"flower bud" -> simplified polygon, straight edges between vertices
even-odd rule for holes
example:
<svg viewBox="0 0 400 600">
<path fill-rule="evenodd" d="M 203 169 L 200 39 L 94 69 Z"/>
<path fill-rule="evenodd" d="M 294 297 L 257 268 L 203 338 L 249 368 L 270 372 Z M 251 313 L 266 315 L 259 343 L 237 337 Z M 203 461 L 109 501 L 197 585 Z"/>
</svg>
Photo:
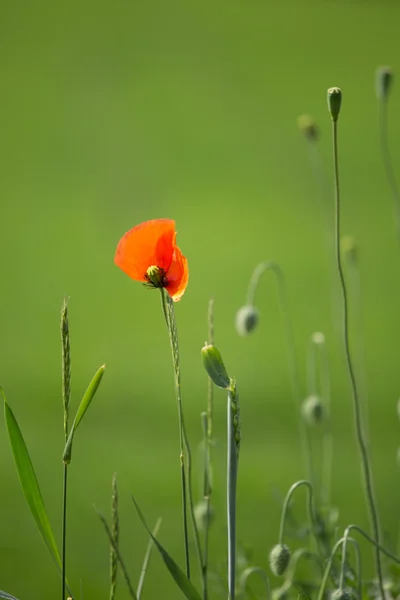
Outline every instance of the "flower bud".
<svg viewBox="0 0 400 600">
<path fill-rule="evenodd" d="M 328 106 L 329 111 L 334 122 L 338 120 L 339 115 L 341 107 L 342 99 L 342 92 L 340 88 L 336 87 L 328 88 L 327 96 Z"/>
<path fill-rule="evenodd" d="M 323 404 L 319 396 L 315 395 L 310 395 L 303 401 L 301 409 L 304 418 L 306 422 L 310 425 L 315 425 L 320 423 L 324 419 L 325 413 Z"/>
<path fill-rule="evenodd" d="M 236 315 L 236 327 L 237 331 L 241 336 L 245 336 L 252 332 L 258 324 L 259 317 L 259 313 L 257 309 L 252 305 L 243 305 L 238 311 Z"/>
<path fill-rule="evenodd" d="M 382 66 L 377 69 L 376 74 L 376 93 L 379 100 L 386 100 L 389 94 L 393 79 L 393 73 L 391 68 L 387 66 Z"/>
<path fill-rule="evenodd" d="M 206 370 L 213 383 L 219 387 L 225 389 L 230 388 L 230 379 L 228 375 L 220 353 L 216 347 L 206 343 L 201 352 L 202 352 L 203 363 Z"/>
<path fill-rule="evenodd" d="M 204 499 L 198 503 L 194 508 L 194 515 L 198 529 L 199 531 L 203 531 L 213 520 L 214 516 L 214 510 L 212 506 L 208 504 Z"/>
<path fill-rule="evenodd" d="M 290 550 L 288 546 L 284 544 L 276 544 L 272 549 L 269 556 L 269 561 L 271 570 L 275 576 L 279 576 L 283 575 L 287 568 L 290 561 L 291 554 Z"/>
<path fill-rule="evenodd" d="M 310 115 L 306 115 L 299 116 L 297 121 L 300 132 L 304 135 L 307 140 L 312 142 L 318 140 L 319 136 L 319 131 L 317 126 L 314 120 Z"/>
</svg>

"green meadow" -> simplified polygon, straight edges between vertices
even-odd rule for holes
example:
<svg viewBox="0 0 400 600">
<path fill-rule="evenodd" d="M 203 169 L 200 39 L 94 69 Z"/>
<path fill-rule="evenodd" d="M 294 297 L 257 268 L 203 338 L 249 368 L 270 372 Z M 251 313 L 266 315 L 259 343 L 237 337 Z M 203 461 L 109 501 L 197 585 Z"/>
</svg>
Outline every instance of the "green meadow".
<svg viewBox="0 0 400 600">
<path fill-rule="evenodd" d="M 339 155 L 342 201 L 342 233 L 355 236 L 359 260 L 360 305 L 350 301 L 350 343 L 358 358 L 377 499 L 385 544 L 396 552 L 399 533 L 400 473 L 396 459 L 400 430 L 396 404 L 399 396 L 400 249 L 396 239 L 393 203 L 380 157 L 375 72 L 378 65 L 391 65 L 395 75 L 389 106 L 389 136 L 393 162 L 400 179 L 400 92 L 396 76 L 400 71 L 399 2 L 366 0 L 208 0 L 189 2 L 170 0 L 37 2 L 3 0 L 0 10 L 1 85 L 0 134 L 0 221 L 1 225 L 0 380 L 26 439 L 59 547 L 61 543 L 63 422 L 61 385 L 60 307 L 68 295 L 72 359 L 72 416 L 96 368 L 106 363 L 103 382 L 76 436 L 69 476 L 67 575 L 78 599 L 109 598 L 109 543 L 93 506 L 109 516 L 112 474 L 116 471 L 120 498 L 121 549 L 133 581 L 137 582 L 148 539 L 129 497 L 133 493 L 151 526 L 162 516 L 159 539 L 183 567 L 178 423 L 169 342 L 158 293 L 131 280 L 114 265 L 114 251 L 123 233 L 142 221 L 163 217 L 176 219 L 177 242 L 189 262 L 189 286 L 176 308 L 180 345 L 183 406 L 194 460 L 194 495 L 201 500 L 201 413 L 207 406 L 207 377 L 199 353 L 207 338 L 207 307 L 210 296 L 215 298 L 215 342 L 240 390 L 242 437 L 238 484 L 237 538 L 254 563 L 268 570 L 268 553 L 277 540 L 282 499 L 291 484 L 305 476 L 290 382 L 276 281 L 266 274 L 256 295 L 261 321 L 252 335 L 239 338 L 234 326 L 236 311 L 243 305 L 252 269 L 265 259 L 278 262 L 285 274 L 303 395 L 307 395 L 307 356 L 311 334 L 323 331 L 328 348 L 332 388 L 333 468 L 332 502 L 339 508 L 341 529 L 351 522 L 369 529 L 341 332 L 332 312 L 332 278 L 337 292 L 339 284 L 327 238 L 325 204 L 333 228 L 333 185 L 331 125 L 325 90 L 339 85 L 344 93 L 339 125 Z M 3 418 L 0 422 L 0 588 L 23 600 L 53 600 L 60 595 L 60 578 L 33 523 L 19 484 Z M 226 394 L 215 390 L 214 520 L 210 533 L 212 571 L 226 573 Z M 315 181 L 306 143 L 296 124 L 299 114 L 311 114 L 318 124 L 326 194 Z M 156 552 L 150 564 L 143 598 L 183 598 Z M 373 551 L 362 543 L 364 575 L 372 575 Z M 300 492 L 293 509 L 300 520 L 306 517 L 305 492 Z M 127 587 L 119 576 L 117 598 L 128 599 Z M 211 598 L 219 597 L 217 575 L 210 580 Z M 313 451 L 320 453 L 317 436 L 313 433 Z M 362 324 L 362 353 L 356 331 Z"/>
</svg>

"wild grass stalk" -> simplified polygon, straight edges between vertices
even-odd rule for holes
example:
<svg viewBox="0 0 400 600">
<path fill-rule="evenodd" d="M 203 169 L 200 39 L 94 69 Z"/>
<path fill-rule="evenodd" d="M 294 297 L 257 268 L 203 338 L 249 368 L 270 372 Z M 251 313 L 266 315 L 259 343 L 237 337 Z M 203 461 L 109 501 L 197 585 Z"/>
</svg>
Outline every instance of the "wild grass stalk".
<svg viewBox="0 0 400 600">
<path fill-rule="evenodd" d="M 61 334 L 62 364 L 62 393 L 64 420 L 64 431 L 65 443 L 67 442 L 69 433 L 68 424 L 70 401 L 71 379 L 71 363 L 70 340 L 68 313 L 68 301 L 65 297 L 63 303 L 61 310 L 61 324 L 60 328 Z M 61 558 L 62 564 L 61 570 L 62 588 L 62 600 L 65 600 L 66 588 L 66 547 L 67 525 L 67 493 L 68 471 L 68 465 L 63 460 L 63 481 L 62 504 L 62 554 Z"/>
<path fill-rule="evenodd" d="M 192 493 L 191 470 L 191 452 L 184 421 L 182 400 L 181 393 L 180 370 L 180 364 L 178 334 L 173 302 L 171 298 L 163 287 L 161 289 L 162 307 L 169 335 L 172 356 L 174 375 L 175 393 L 178 410 L 180 449 L 181 482 L 182 494 L 183 524 L 186 575 L 190 581 L 191 576 L 187 516 L 188 510 L 188 503 L 194 535 L 196 551 L 198 559 L 202 583 L 204 588 L 204 574 L 203 561 L 199 534 L 194 511 L 194 505 Z"/>
<path fill-rule="evenodd" d="M 119 525 L 118 502 L 118 493 L 116 475 L 115 472 L 112 479 L 111 509 L 112 526 L 111 533 L 114 544 L 110 544 L 110 600 L 114 600 L 115 599 L 117 584 L 118 559 L 115 547 L 118 548 L 119 540 Z"/>
<path fill-rule="evenodd" d="M 373 533 L 378 546 L 375 551 L 375 559 L 380 595 L 384 599 L 383 579 L 380 552 L 379 547 L 380 537 L 378 513 L 374 494 L 372 476 L 369 460 L 367 446 L 362 422 L 361 407 L 350 348 L 348 325 L 348 298 L 341 257 L 340 247 L 341 215 L 338 155 L 338 119 L 341 107 L 342 93 L 339 88 L 329 88 L 328 93 L 328 106 L 332 120 L 333 161 L 335 197 L 335 254 L 342 296 L 343 312 L 343 340 L 345 357 L 352 391 L 354 416 L 356 429 L 356 436 L 360 451 L 367 502 L 369 509 Z"/>
<path fill-rule="evenodd" d="M 241 433 L 240 426 L 240 420 L 239 397 L 235 381 L 231 380 L 228 391 L 227 408 L 227 496 L 228 552 L 228 578 L 229 600 L 235 600 L 236 564 L 236 499 L 237 487 L 238 465 L 240 446 Z"/>
<path fill-rule="evenodd" d="M 347 541 L 354 545 L 356 551 L 357 563 L 357 569 L 359 585 L 359 599 L 362 599 L 361 586 L 362 581 L 361 574 L 361 555 L 359 546 L 356 540 L 347 536 L 346 540 L 343 536 L 336 543 L 333 548 L 326 567 L 318 593 L 317 600 L 322 600 L 325 596 L 325 590 L 334 561 L 336 557 L 336 554 L 341 546 Z M 340 594 L 335 595 L 335 600 L 344 600 L 343 593 L 343 589 L 339 588 Z M 337 590 L 333 593 L 335 594 Z"/>
<path fill-rule="evenodd" d="M 143 588 L 145 578 L 150 560 L 154 544 L 153 537 L 156 538 L 162 521 L 160 517 L 156 523 L 153 530 L 152 535 L 148 543 L 145 555 L 137 588 L 137 600 L 140 600 Z"/>
<path fill-rule="evenodd" d="M 211 518 L 212 475 L 212 453 L 213 421 L 214 395 L 214 385 L 212 379 L 208 378 L 207 383 L 208 387 L 207 400 L 207 410 L 205 422 L 206 426 L 205 431 L 205 446 L 204 450 L 205 454 L 204 477 L 204 489 L 203 493 L 205 502 L 206 516 L 204 532 L 204 543 L 203 566 L 204 574 L 203 599 L 207 600 L 208 596 L 208 570 L 209 548 L 209 533 Z M 208 306 L 208 341 L 212 346 L 214 343 L 214 299 L 210 298 Z"/>
</svg>

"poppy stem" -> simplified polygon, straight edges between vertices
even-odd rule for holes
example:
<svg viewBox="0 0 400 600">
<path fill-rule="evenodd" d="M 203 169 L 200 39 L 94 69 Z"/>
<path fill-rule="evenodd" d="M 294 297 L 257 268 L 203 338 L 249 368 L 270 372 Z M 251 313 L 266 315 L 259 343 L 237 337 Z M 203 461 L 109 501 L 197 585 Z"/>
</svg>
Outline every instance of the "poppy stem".
<svg viewBox="0 0 400 600">
<path fill-rule="evenodd" d="M 165 319 L 169 334 L 172 356 L 174 371 L 175 393 L 178 409 L 180 444 L 180 455 L 183 517 L 184 545 L 186 572 L 188 579 L 190 579 L 190 560 L 188 538 L 187 513 L 188 513 L 187 501 L 188 501 L 191 520 L 194 533 L 196 550 L 199 562 L 200 573 L 203 575 L 204 570 L 200 542 L 200 538 L 195 518 L 192 492 L 191 471 L 191 453 L 186 431 L 184 420 L 181 394 L 179 349 L 176 319 L 174 310 L 173 301 L 165 290 L 161 287 L 162 306 Z M 203 586 L 204 581 L 202 576 Z"/>
<path fill-rule="evenodd" d="M 356 437 L 359 447 L 363 472 L 365 489 L 370 516 L 373 534 L 377 545 L 375 549 L 375 559 L 378 582 L 381 598 L 385 597 L 383 585 L 383 579 L 380 552 L 379 548 L 380 538 L 378 512 L 374 493 L 371 468 L 370 466 L 367 445 L 362 421 L 361 406 L 355 374 L 350 349 L 348 326 L 348 298 L 341 257 L 340 246 L 340 193 L 339 182 L 337 117 L 332 119 L 333 162 L 334 174 L 335 204 L 335 253 L 342 297 L 343 315 L 343 336 L 344 350 L 351 387 L 353 399 L 353 405 L 356 433 Z"/>
<path fill-rule="evenodd" d="M 379 122 L 380 142 L 381 152 L 385 174 L 392 195 L 395 211 L 396 231 L 398 244 L 400 241 L 400 194 L 395 177 L 388 140 L 388 101 L 387 97 L 379 99 Z"/>
<path fill-rule="evenodd" d="M 306 465 L 308 479 L 313 483 L 314 477 L 311 441 L 309 432 L 301 413 L 301 402 L 302 400 L 298 367 L 296 355 L 293 331 L 288 304 L 285 278 L 282 270 L 278 264 L 272 261 L 266 261 L 258 265 L 253 272 L 250 281 L 247 294 L 247 304 L 253 306 L 256 291 L 258 287 L 261 277 L 265 272 L 270 271 L 275 275 L 278 285 L 279 302 L 286 336 L 287 354 L 292 390 L 292 395 L 298 417 L 299 433 L 302 446 L 303 458 Z"/>
</svg>

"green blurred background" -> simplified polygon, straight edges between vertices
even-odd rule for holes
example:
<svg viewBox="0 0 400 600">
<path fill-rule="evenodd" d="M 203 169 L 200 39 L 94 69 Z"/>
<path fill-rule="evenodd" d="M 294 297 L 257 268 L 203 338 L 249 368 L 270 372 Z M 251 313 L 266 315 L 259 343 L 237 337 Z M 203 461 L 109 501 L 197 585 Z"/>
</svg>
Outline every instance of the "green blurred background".
<svg viewBox="0 0 400 600">
<path fill-rule="evenodd" d="M 266 567 L 269 547 L 277 541 L 280 495 L 303 473 L 275 283 L 267 276 L 258 293 L 261 323 L 254 336 L 239 339 L 233 327 L 236 310 L 242 304 L 253 267 L 264 258 L 279 261 L 286 275 L 303 388 L 306 395 L 306 348 L 312 331 L 324 331 L 329 346 L 333 378 L 334 478 L 333 500 L 340 508 L 340 522 L 367 525 L 348 384 L 337 331 L 332 326 L 330 303 L 330 259 L 326 244 L 321 199 L 295 119 L 302 113 L 312 113 L 320 126 L 323 159 L 331 182 L 330 122 L 326 107 L 326 88 L 341 85 L 344 96 L 339 128 L 344 233 L 354 234 L 360 247 L 364 335 L 374 473 L 383 528 L 395 545 L 400 495 L 395 456 L 400 437 L 400 424 L 397 419 L 400 275 L 392 205 L 379 154 L 374 71 L 382 63 L 399 70 L 399 3 L 379 0 L 333 1 L 208 0 L 189 2 L 178 0 L 36 2 L 3 0 L 0 7 L 1 85 L 1 211 L 0 380 L 19 421 L 32 456 L 55 531 L 60 541 L 63 434 L 60 371 L 59 311 L 64 294 L 69 294 L 73 373 L 72 394 L 73 413 L 96 367 L 105 362 L 108 368 L 96 401 L 77 435 L 70 473 L 68 552 L 68 577 L 75 591 L 82 584 L 85 599 L 108 597 L 108 543 L 92 505 L 108 513 L 112 472 L 117 471 L 121 502 L 122 549 L 133 579 L 137 579 L 147 539 L 130 503 L 129 491 L 135 494 L 150 524 L 163 517 L 160 539 L 177 559 L 182 560 L 178 429 L 169 346 L 158 295 L 129 280 L 112 262 L 116 244 L 125 231 L 143 220 L 167 216 L 177 221 L 178 243 L 190 263 L 190 284 L 176 310 L 181 344 L 183 401 L 194 454 L 201 438 L 200 413 L 205 408 L 207 383 L 199 352 L 207 336 L 206 310 L 209 297 L 215 296 L 216 342 L 240 387 L 243 437 L 239 479 L 238 538 L 253 549 L 253 562 Z M 0 587 L 22 599 L 54 599 L 59 592 L 59 577 L 36 530 L 20 490 L 3 421 L 0 425 Z M 224 573 L 225 539 L 225 396 L 216 392 L 215 506 L 217 517 L 212 534 L 214 568 Z M 179 595 L 158 557 L 154 556 L 145 590 L 145 598 L 175 598 Z M 391 101 L 390 133 L 394 164 L 400 165 L 399 91 L 395 87 Z M 128 598 L 122 579 L 118 598 Z M 196 497 L 200 492 L 200 476 L 195 478 Z M 299 496 L 298 514 L 306 512 Z"/>
</svg>

